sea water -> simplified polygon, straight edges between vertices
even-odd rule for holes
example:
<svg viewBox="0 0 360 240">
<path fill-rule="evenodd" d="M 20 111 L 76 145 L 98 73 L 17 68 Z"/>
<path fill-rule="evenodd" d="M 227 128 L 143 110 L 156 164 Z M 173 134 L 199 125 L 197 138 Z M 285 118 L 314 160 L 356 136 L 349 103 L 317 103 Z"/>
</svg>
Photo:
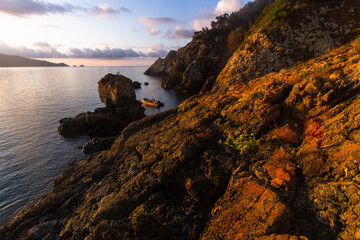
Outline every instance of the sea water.
<svg viewBox="0 0 360 240">
<path fill-rule="evenodd" d="M 82 137 L 74 139 L 66 139 L 57 134 L 58 121 L 65 117 L 73 117 L 80 113 L 92 111 L 96 108 L 105 106 L 101 103 L 97 90 L 97 83 L 106 73 L 119 73 L 141 83 L 143 88 L 135 90 L 138 99 L 145 97 L 158 99 L 165 103 L 165 107 L 157 108 L 147 108 L 145 114 L 150 115 L 178 106 L 185 97 L 161 88 L 159 79 L 144 75 L 145 67 L 87 67 L 81 68 L 59 67 L 51 67 L 47 68 L 0 68 L 0 226 L 5 224 L 28 206 L 39 200 L 42 196 L 51 190 L 53 181 L 64 169 L 72 159 L 86 157 L 78 147 L 89 141 L 88 137 Z M 149 85 L 145 86 L 146 81 Z"/>
</svg>

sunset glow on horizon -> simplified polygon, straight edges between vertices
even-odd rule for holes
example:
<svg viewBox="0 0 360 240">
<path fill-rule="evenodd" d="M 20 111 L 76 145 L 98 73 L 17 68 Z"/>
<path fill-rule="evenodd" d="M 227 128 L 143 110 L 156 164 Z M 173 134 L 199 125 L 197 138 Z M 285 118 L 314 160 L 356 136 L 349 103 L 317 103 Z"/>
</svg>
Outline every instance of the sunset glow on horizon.
<svg viewBox="0 0 360 240">
<path fill-rule="evenodd" d="M 116 66 L 121 63 L 127 66 L 141 65 L 146 66 L 159 57 L 163 57 L 172 49 L 176 50 L 190 41 L 194 31 L 199 30 L 203 27 L 208 26 L 215 16 L 227 12 L 236 11 L 248 1 L 234 0 L 204 0 L 192 1 L 188 0 L 168 2 L 164 0 L 142 1 L 125 0 L 121 1 L 109 0 L 100 1 L 96 0 L 75 0 L 70 2 L 62 0 L 48 0 L 44 1 L 30 0 L 0 0 L 0 30 L 2 34 L 0 38 L 0 53 L 38 59 L 45 59 L 52 62 L 58 62 L 59 59 L 69 65 L 78 65 L 83 64 L 89 66 Z"/>
<path fill-rule="evenodd" d="M 86 58 L 36 58 L 36 60 L 40 60 L 47 61 L 55 63 L 64 63 L 70 66 L 75 66 L 80 67 L 78 66 L 83 65 L 87 67 L 102 66 L 149 66 L 154 63 L 154 62 L 157 58 L 148 57 L 144 57 L 142 58 L 135 58 L 113 59 L 108 59 Z"/>
</svg>

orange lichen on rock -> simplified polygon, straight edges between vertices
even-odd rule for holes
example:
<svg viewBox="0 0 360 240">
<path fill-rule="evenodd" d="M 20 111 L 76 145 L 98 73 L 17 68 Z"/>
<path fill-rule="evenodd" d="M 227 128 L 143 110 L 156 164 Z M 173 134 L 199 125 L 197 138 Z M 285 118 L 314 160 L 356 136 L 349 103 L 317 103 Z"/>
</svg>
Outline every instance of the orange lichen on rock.
<svg viewBox="0 0 360 240">
<path fill-rule="evenodd" d="M 284 233 L 291 224 L 292 215 L 290 211 L 287 207 L 273 191 L 246 178 L 242 178 L 226 192 L 224 196 L 218 200 L 212 211 L 212 217 L 201 239 L 240 239 L 238 240 L 252 239 L 280 231 Z"/>
<path fill-rule="evenodd" d="M 338 162 L 344 162 L 346 159 L 346 163 L 347 162 L 351 160 L 356 160 L 360 159 L 360 145 L 359 143 L 355 143 L 351 141 L 349 141 L 341 147 L 340 151 L 339 151 L 334 154 L 333 155 L 333 159 Z"/>
<path fill-rule="evenodd" d="M 267 172 L 272 180 L 271 181 L 270 183 L 272 187 L 278 188 L 285 187 L 286 191 L 289 187 L 294 187 L 296 181 L 295 179 L 295 175 L 296 167 L 294 163 L 290 161 L 291 157 L 283 148 L 278 148 L 280 149 L 275 150 L 272 155 L 269 161 L 264 164 L 264 168 Z"/>
<path fill-rule="evenodd" d="M 282 234 L 278 235 L 276 234 L 272 234 L 268 236 L 258 237 L 260 238 L 255 238 L 255 240 L 308 240 L 308 238 L 304 236 L 299 236 L 286 234 Z"/>
<path fill-rule="evenodd" d="M 299 141 L 299 137 L 297 133 L 291 129 L 287 124 L 286 126 L 280 127 L 275 127 L 269 134 L 270 136 L 275 138 L 279 138 L 284 141 L 290 143 L 296 143 Z"/>
<path fill-rule="evenodd" d="M 318 148 L 320 147 L 325 138 L 325 131 L 324 127 L 320 122 L 319 120 L 313 119 L 309 119 L 305 124 L 305 132 L 304 132 L 306 140 L 308 140 L 311 144 L 313 147 Z"/>
</svg>

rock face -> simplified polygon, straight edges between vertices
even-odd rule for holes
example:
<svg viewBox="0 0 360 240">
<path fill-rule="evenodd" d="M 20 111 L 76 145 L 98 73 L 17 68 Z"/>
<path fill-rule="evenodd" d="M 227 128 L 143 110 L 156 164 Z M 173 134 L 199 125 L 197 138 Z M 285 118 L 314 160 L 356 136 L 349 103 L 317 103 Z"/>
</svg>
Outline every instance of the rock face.
<svg viewBox="0 0 360 240">
<path fill-rule="evenodd" d="M 359 28 L 360 10 L 359 3 L 355 0 L 344 1 L 340 4 L 329 1 L 320 1 L 310 4 L 301 4 L 296 1 L 285 1 L 282 3 L 278 3 L 280 13 L 276 15 L 271 15 L 271 9 L 256 21 L 248 35 L 218 76 L 214 88 L 215 91 L 228 89 L 236 82 L 245 82 L 257 77 L 263 76 L 271 72 L 289 68 L 297 63 L 321 56 L 329 50 L 333 49 L 343 44 L 351 38 L 351 34 L 355 29 Z M 344 18 L 336 18 L 332 17 L 340 14 L 344 14 Z"/>
<path fill-rule="evenodd" d="M 285 71 L 274 72 L 246 81 L 234 81 L 226 90 L 211 91 L 191 97 L 177 108 L 133 122 L 124 129 L 109 150 L 96 153 L 88 158 L 74 160 L 55 181 L 53 190 L 35 205 L 31 206 L 7 225 L 0 229 L 0 239 L 83 239 L 205 239 L 286 240 L 359 239 L 360 211 L 360 130 L 360 35 L 354 40 L 320 57 L 312 59 Z M 330 7 L 335 1 L 310 2 Z M 350 3 L 357 7 L 357 1 L 347 1 L 343 5 Z M 285 1 L 279 0 L 273 4 L 281 4 Z"/>
<path fill-rule="evenodd" d="M 165 59 L 159 58 L 146 70 L 144 74 L 154 76 L 163 76 L 169 74 L 172 68 L 172 62 L 176 57 L 177 52 L 173 50 L 169 52 Z"/>
<path fill-rule="evenodd" d="M 212 29 L 205 28 L 201 31 L 195 33 L 192 41 L 184 47 L 176 51 L 170 51 L 165 59 L 160 58 L 144 72 L 148 75 L 157 76 L 162 76 L 161 84 L 166 89 L 195 94 L 201 92 L 205 92 L 211 89 L 217 75 L 221 71 L 232 54 L 234 50 L 228 46 L 228 35 L 238 27 L 241 27 L 245 29 L 249 29 L 249 22 L 254 21 L 257 17 L 267 5 L 273 2 L 273 0 L 257 0 L 257 1 L 246 4 L 244 8 L 230 16 L 226 14 L 218 17 L 216 21 L 212 23 Z"/>
<path fill-rule="evenodd" d="M 98 88 L 99 96 L 101 100 L 108 109 L 118 115 L 126 114 L 129 107 L 132 107 L 133 103 L 136 102 L 136 97 L 134 89 L 132 80 L 122 75 L 108 74 L 100 80 L 98 84 Z"/>
<path fill-rule="evenodd" d="M 350 39 L 355 30 L 359 28 L 359 8 L 356 0 L 344 1 L 340 4 L 329 1 L 315 1 L 311 3 L 307 2 L 302 4 L 296 1 L 284 1 L 270 4 L 274 1 L 259 0 L 248 4 L 248 8 L 237 15 L 243 21 L 254 21 L 254 25 L 241 24 L 245 32 L 244 37 L 239 39 L 235 55 L 229 47 L 229 37 L 234 30 L 231 26 L 232 16 L 228 16 L 225 26 L 221 21 L 220 17 L 212 29 L 197 33 L 188 45 L 179 49 L 175 56 L 171 52 L 171 58 L 160 59 L 153 64 L 146 73 L 164 77 L 161 82 L 163 87 L 177 91 L 193 93 L 206 92 L 214 87 L 214 91 L 220 90 L 224 91 L 233 86 L 235 82 L 246 82 L 252 79 L 263 76 L 271 72 L 289 68 L 300 62 L 321 56 L 329 50 L 340 46 Z M 199 66 L 198 59 L 205 59 L 210 67 L 206 75 L 204 73 L 205 65 Z M 332 17 L 345 13 L 343 18 Z M 265 8 L 263 12 L 259 11 Z"/>
<path fill-rule="evenodd" d="M 76 137 L 85 134 L 94 137 L 107 137 L 119 134 L 123 128 L 131 122 L 140 119 L 144 117 L 144 109 L 139 101 L 136 100 L 135 92 L 133 88 L 133 82 L 124 76 L 120 75 L 107 74 L 106 76 L 99 81 L 98 85 L 99 97 L 106 107 L 97 109 L 93 112 L 89 112 L 80 114 L 74 118 L 65 118 L 60 120 L 60 125 L 57 132 L 65 137 Z"/>
</svg>

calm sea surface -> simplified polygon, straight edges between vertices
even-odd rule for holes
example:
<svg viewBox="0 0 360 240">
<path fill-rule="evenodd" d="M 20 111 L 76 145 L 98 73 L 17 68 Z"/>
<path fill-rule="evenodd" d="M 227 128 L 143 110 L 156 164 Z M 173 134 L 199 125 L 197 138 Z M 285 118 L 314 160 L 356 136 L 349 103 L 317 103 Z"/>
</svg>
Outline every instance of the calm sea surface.
<svg viewBox="0 0 360 240">
<path fill-rule="evenodd" d="M 62 118 L 75 116 L 80 113 L 93 110 L 103 106 L 98 96 L 97 83 L 106 73 L 114 73 L 118 71 L 131 79 L 142 83 L 142 89 L 135 90 L 138 99 L 144 97 L 160 99 L 165 102 L 165 106 L 159 109 L 147 109 L 145 114 L 149 115 L 173 108 L 179 105 L 184 98 L 172 92 L 167 91 L 161 88 L 159 79 L 143 75 L 147 67 L 87 67 L 85 68 L 0 68 L 0 225 L 3 225 L 27 206 L 39 200 L 43 195 L 51 190 L 53 181 L 63 170 L 72 159 L 87 157 L 77 148 L 90 139 L 85 137 L 74 139 L 65 139 L 57 134 L 58 121 Z M 149 82 L 149 86 L 144 86 L 144 82 Z"/>
</svg>

